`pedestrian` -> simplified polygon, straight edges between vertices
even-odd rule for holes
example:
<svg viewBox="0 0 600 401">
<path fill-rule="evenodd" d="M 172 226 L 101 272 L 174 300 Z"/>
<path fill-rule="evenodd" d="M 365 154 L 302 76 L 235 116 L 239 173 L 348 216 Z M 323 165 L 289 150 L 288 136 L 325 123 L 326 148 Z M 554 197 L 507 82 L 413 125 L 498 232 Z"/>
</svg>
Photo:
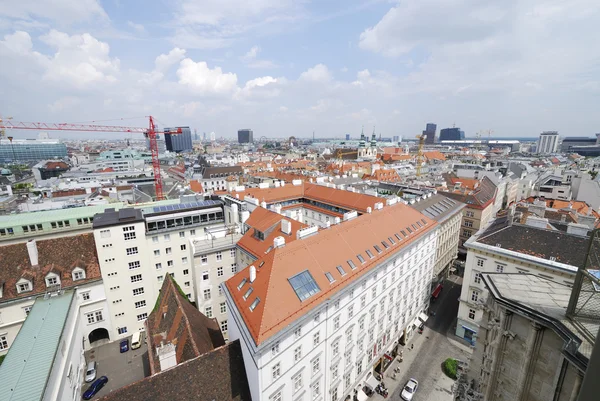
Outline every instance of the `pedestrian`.
<svg viewBox="0 0 600 401">
<path fill-rule="evenodd" d="M 414 347 L 414 344 L 411 344 L 411 351 Z"/>
</svg>

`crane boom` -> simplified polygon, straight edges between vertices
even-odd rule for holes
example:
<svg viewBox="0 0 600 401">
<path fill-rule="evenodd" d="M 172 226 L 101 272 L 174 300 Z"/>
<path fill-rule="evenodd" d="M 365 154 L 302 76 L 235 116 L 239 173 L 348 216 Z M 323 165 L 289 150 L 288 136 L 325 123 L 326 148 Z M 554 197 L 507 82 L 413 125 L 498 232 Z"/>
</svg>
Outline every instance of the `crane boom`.
<svg viewBox="0 0 600 401">
<path fill-rule="evenodd" d="M 37 130 L 62 131 L 110 132 L 119 132 L 142 133 L 149 139 L 154 179 L 157 200 L 163 200 L 164 197 L 160 167 L 156 127 L 152 116 L 148 116 L 149 120 L 148 128 L 138 127 L 116 126 L 95 125 L 75 123 L 55 123 L 33 122 L 16 122 L 0 120 L 0 130 L 7 129 Z M 181 127 L 169 132 L 171 134 L 178 134 L 182 133 Z"/>
</svg>

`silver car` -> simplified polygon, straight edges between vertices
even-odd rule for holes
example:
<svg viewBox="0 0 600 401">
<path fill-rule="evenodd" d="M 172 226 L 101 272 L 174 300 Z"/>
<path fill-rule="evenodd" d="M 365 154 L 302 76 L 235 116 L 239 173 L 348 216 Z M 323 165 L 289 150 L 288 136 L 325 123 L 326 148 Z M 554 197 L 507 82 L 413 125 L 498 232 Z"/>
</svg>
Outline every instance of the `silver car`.
<svg viewBox="0 0 600 401">
<path fill-rule="evenodd" d="M 418 381 L 413 378 L 411 378 L 406 384 L 403 389 L 401 393 L 401 398 L 406 401 L 411 401 L 415 392 L 417 391 L 418 387 Z"/>
<path fill-rule="evenodd" d="M 97 372 L 96 371 L 96 361 L 92 361 L 88 363 L 85 375 L 85 382 L 91 382 L 95 380 Z"/>
</svg>

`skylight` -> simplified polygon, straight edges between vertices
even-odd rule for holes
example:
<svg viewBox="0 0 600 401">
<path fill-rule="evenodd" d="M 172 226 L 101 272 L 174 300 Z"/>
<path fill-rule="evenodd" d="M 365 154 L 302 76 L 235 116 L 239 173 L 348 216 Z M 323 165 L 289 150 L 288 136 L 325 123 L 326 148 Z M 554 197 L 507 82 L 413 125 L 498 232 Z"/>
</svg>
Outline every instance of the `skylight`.
<svg viewBox="0 0 600 401">
<path fill-rule="evenodd" d="M 352 270 L 356 269 L 356 266 L 352 260 L 347 260 L 348 265 L 349 265 Z"/>
<path fill-rule="evenodd" d="M 246 292 L 243 297 L 244 300 L 247 300 L 249 296 L 250 296 L 253 291 L 253 289 L 254 288 L 250 287 L 249 288 Z"/>
<path fill-rule="evenodd" d="M 250 308 L 251 311 L 253 311 L 259 303 L 260 302 L 260 298 L 257 297 L 252 303 L 249 308 Z"/>
<path fill-rule="evenodd" d="M 384 247 L 384 248 L 388 249 L 389 247 L 389 245 L 384 241 L 386 240 L 382 241 L 381 242 Z"/>
<path fill-rule="evenodd" d="M 262 260 L 258 266 L 260 268 L 266 263 L 263 261 Z"/>
<path fill-rule="evenodd" d="M 405 231 L 403 230 L 401 230 L 402 235 L 406 237 L 407 235 Z"/>
<path fill-rule="evenodd" d="M 326 272 L 325 274 L 327 278 L 330 283 L 333 283 L 335 280 L 333 276 L 330 272 Z"/>
<path fill-rule="evenodd" d="M 371 259 L 375 257 L 374 256 L 371 251 L 367 249 L 365 252 L 366 252 L 366 253 Z"/>
<path fill-rule="evenodd" d="M 411 224 L 411 225 L 416 232 L 418 230 L 417 226 L 414 225 L 416 224 Z"/>
<path fill-rule="evenodd" d="M 419 227 L 421 228 L 423 226 L 421 222 L 419 221 L 416 222 Z"/>
<path fill-rule="evenodd" d="M 398 240 L 399 241 L 403 240 L 402 239 L 399 234 L 396 233 L 395 236 Z"/>
<path fill-rule="evenodd" d="M 336 266 L 336 268 L 341 275 L 344 276 L 346 273 L 342 267 L 343 266 L 340 265 Z"/>
<path fill-rule="evenodd" d="M 382 249 L 377 245 L 374 245 L 374 249 L 379 253 L 382 253 Z"/>
<path fill-rule="evenodd" d="M 320 291 L 319 287 L 312 276 L 308 270 L 306 270 L 288 279 L 290 284 L 296 293 L 301 302 Z"/>
<path fill-rule="evenodd" d="M 421 220 L 424 225 L 428 225 L 427 224 L 426 220 L 422 219 Z"/>
<path fill-rule="evenodd" d="M 410 227 L 406 227 L 407 231 L 410 233 L 412 233 L 412 231 Z"/>
<path fill-rule="evenodd" d="M 392 245 L 395 245 L 396 244 L 395 240 L 391 237 L 388 237 L 388 239 Z"/>
<path fill-rule="evenodd" d="M 365 262 L 365 260 L 360 253 L 359 255 L 358 253 L 357 258 L 361 263 L 362 264 L 366 263 Z"/>
<path fill-rule="evenodd" d="M 246 277 L 245 279 L 244 277 L 241 282 L 237 287 L 238 290 L 242 290 L 241 289 L 245 284 L 247 281 Z"/>
</svg>

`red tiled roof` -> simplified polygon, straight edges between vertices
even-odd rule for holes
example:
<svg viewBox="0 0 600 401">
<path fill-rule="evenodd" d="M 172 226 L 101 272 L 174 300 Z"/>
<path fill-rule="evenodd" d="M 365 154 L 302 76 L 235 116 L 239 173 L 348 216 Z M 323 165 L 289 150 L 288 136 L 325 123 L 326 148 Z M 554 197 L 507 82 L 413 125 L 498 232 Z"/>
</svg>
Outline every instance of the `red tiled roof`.
<svg viewBox="0 0 600 401">
<path fill-rule="evenodd" d="M 362 277 L 373 267 L 410 243 L 430 233 L 437 223 L 404 204 L 395 204 L 321 231 L 316 234 L 306 238 L 287 243 L 283 247 L 275 248 L 254 263 L 257 271 L 256 279 L 253 283 L 249 282 L 249 266 L 224 283 L 256 344 L 260 344 L 326 300 L 346 286 Z M 292 277 L 306 270 L 310 273 L 321 291 L 302 301 L 300 300 L 287 280 Z M 400 230 L 418 221 L 421 225 L 425 220 L 425 225 L 408 236 L 401 235 Z M 346 263 L 350 258 L 358 268 L 352 270 Z M 336 269 L 337 264 L 342 266 L 346 273 L 343 277 Z M 336 280 L 330 284 L 325 275 L 328 271 Z M 252 312 L 249 308 L 257 297 L 260 301 Z M 365 251 L 369 248 L 376 258 L 370 260 Z M 356 254 L 362 254 L 366 261 L 364 265 L 357 259 Z M 251 286 L 254 290 L 248 298 L 244 300 L 244 295 Z M 237 287 L 244 277 L 248 281 L 239 291 Z M 382 250 L 381 255 L 372 247 L 377 244 Z M 383 239 L 390 245 L 389 250 L 382 246 Z M 398 241 L 394 235 L 399 234 L 404 240 Z M 394 238 L 395 244 L 390 244 L 388 237 Z"/>
<path fill-rule="evenodd" d="M 26 243 L 13 244 L 0 247 L 0 285 L 3 285 L 3 293 L 0 302 L 8 300 L 40 294 L 46 291 L 45 277 L 51 270 L 59 275 L 62 288 L 66 288 L 102 278 L 100 271 L 93 233 L 84 234 L 36 241 L 38 252 L 38 266 L 32 267 L 30 261 Z M 17 294 L 16 284 L 21 278 L 25 278 L 33 282 L 33 291 Z M 85 272 L 86 278 L 82 280 L 73 281 L 72 272 L 75 267 L 81 267 Z"/>
<path fill-rule="evenodd" d="M 194 192 L 199 193 L 203 193 L 204 191 L 204 190 L 201 183 L 197 180 L 191 180 L 190 183 L 190 189 Z"/>
<path fill-rule="evenodd" d="M 431 160 L 438 160 L 445 161 L 446 159 L 445 155 L 438 151 L 431 151 L 427 152 L 424 152 L 423 155 L 426 159 Z"/>
</svg>

